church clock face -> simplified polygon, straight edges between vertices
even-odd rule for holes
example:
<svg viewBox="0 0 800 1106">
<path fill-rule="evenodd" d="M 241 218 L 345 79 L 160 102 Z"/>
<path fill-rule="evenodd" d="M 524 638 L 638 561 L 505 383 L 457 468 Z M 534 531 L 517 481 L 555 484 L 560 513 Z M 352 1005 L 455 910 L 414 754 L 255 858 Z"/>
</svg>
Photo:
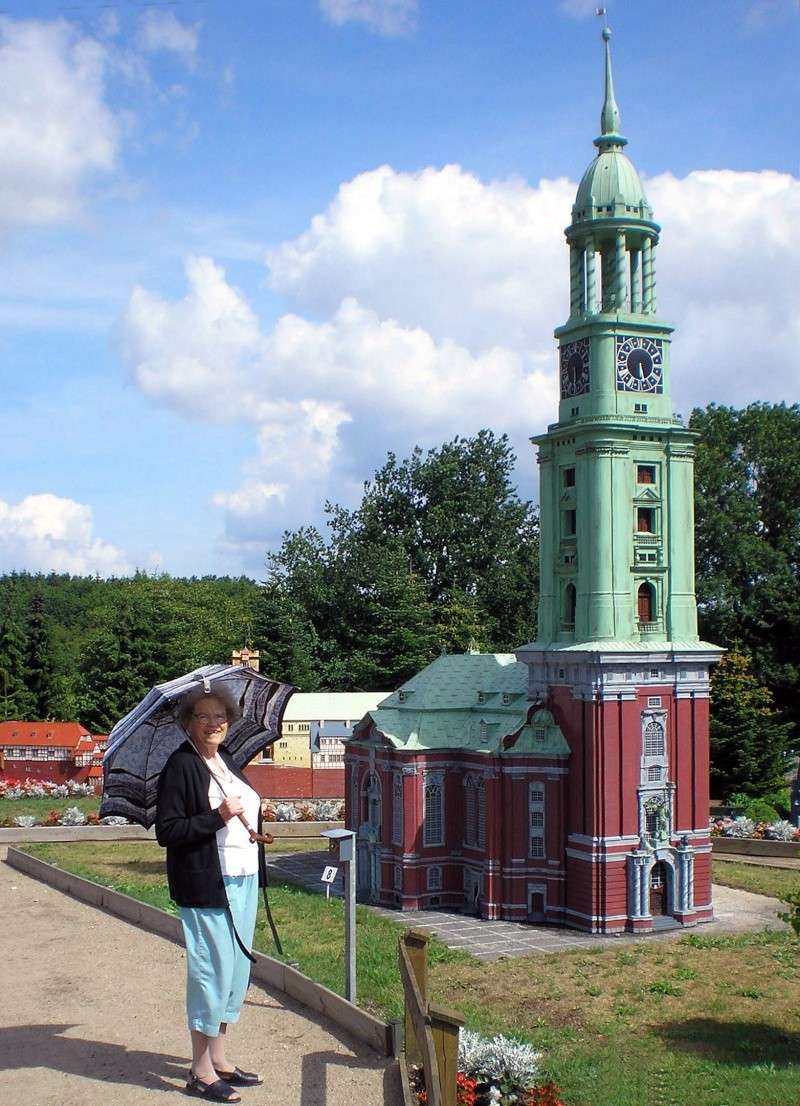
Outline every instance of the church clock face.
<svg viewBox="0 0 800 1106">
<path fill-rule="evenodd" d="M 663 389 L 663 340 L 639 336 L 616 336 L 616 377 L 617 389 L 623 391 L 661 393 Z"/>
<path fill-rule="evenodd" d="M 560 377 L 561 399 L 589 392 L 590 374 L 590 342 L 587 337 L 567 344 L 560 348 Z"/>
</svg>

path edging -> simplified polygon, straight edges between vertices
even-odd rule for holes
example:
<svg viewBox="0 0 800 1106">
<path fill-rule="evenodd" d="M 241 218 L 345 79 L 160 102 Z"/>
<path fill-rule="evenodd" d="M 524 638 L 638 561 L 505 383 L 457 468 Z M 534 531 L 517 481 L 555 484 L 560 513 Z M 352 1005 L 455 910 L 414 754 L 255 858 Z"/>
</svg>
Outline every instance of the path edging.
<svg viewBox="0 0 800 1106">
<path fill-rule="evenodd" d="M 396 1026 L 372 1015 L 306 976 L 297 969 L 260 952 L 254 951 L 255 962 L 252 966 L 251 977 L 256 981 L 281 991 L 312 1010 L 324 1016 L 380 1054 L 389 1057 L 396 1056 L 395 1034 Z M 69 872 L 9 846 L 6 861 L 11 867 L 77 899 L 149 931 L 183 945 L 182 928 L 179 918 L 147 903 Z"/>
</svg>

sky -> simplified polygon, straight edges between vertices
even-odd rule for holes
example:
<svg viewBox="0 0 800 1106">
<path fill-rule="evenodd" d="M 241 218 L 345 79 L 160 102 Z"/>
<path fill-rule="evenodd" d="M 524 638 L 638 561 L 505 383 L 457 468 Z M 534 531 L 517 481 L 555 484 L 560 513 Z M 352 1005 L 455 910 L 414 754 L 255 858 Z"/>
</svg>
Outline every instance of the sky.
<svg viewBox="0 0 800 1106">
<path fill-rule="evenodd" d="M 563 236 L 578 182 L 596 152 L 603 77 L 601 22 L 586 0 L 201 0 L 173 3 L 4 1 L 0 22 L 0 569 L 84 573 L 265 574 L 264 559 L 286 529 L 324 524 L 326 500 L 352 506 L 390 449 L 401 456 L 489 427 L 514 443 L 520 495 L 536 499 L 535 458 L 528 439 L 557 418 L 555 327 L 568 317 L 568 255 Z M 695 405 L 800 401 L 800 249 L 800 150 L 797 97 L 800 6 L 796 0 L 618 0 L 607 5 L 623 134 L 662 229 L 658 263 L 659 313 L 676 327 L 672 355 L 673 406 L 686 416 Z"/>
</svg>

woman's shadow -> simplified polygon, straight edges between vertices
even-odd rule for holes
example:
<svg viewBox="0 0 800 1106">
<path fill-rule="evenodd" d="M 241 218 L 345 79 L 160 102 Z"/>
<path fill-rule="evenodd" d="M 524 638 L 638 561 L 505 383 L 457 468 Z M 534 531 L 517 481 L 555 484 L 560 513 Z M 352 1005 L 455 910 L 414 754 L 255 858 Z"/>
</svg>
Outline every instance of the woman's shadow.
<svg viewBox="0 0 800 1106">
<path fill-rule="evenodd" d="M 0 1071 L 47 1067 L 61 1074 L 68 1073 L 112 1083 L 127 1084 L 153 1089 L 175 1090 L 176 1080 L 184 1082 L 189 1066 L 189 1058 L 126 1048 L 119 1044 L 63 1035 L 69 1030 L 80 1027 L 77 1023 L 9 1026 L 0 1028 Z"/>
</svg>

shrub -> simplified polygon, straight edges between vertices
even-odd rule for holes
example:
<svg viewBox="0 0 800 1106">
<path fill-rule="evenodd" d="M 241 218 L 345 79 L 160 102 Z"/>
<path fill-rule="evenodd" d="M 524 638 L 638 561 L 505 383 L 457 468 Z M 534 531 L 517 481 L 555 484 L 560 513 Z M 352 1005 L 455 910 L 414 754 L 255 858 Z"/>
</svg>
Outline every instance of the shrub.
<svg viewBox="0 0 800 1106">
<path fill-rule="evenodd" d="M 756 826 L 753 820 L 744 816 L 740 816 L 731 820 L 723 832 L 726 837 L 740 838 L 753 837 Z"/>
<path fill-rule="evenodd" d="M 780 816 L 776 809 L 763 799 L 754 799 L 749 802 L 745 808 L 744 815 L 756 822 L 772 823 L 778 821 Z"/>
<path fill-rule="evenodd" d="M 797 828 L 790 822 L 783 820 L 779 820 L 767 826 L 765 830 L 765 836 L 767 839 L 781 841 L 793 841 L 797 832 Z"/>
<path fill-rule="evenodd" d="M 35 826 L 36 820 L 33 815 L 18 815 L 13 820 L 14 826 L 22 828 L 29 828 Z"/>
<path fill-rule="evenodd" d="M 61 824 L 65 826 L 81 826 L 86 824 L 86 815 L 76 806 L 66 808 L 61 818 Z"/>
</svg>

